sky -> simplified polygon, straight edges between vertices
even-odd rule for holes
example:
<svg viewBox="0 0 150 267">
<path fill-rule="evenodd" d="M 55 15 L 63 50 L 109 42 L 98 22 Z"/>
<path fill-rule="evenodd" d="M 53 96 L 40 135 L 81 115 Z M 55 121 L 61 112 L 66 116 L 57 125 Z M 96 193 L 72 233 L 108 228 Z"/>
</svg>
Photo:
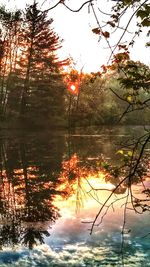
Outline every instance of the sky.
<svg viewBox="0 0 150 267">
<path fill-rule="evenodd" d="M 77 13 L 73 13 L 68 10 L 62 5 L 58 5 L 56 8 L 49 12 L 49 16 L 54 19 L 53 26 L 56 32 L 64 40 L 63 42 L 62 47 L 58 54 L 61 59 L 67 58 L 70 55 L 73 59 L 75 67 L 79 70 L 83 69 L 84 72 L 90 72 L 99 71 L 101 66 L 105 63 L 106 65 L 110 55 L 110 50 L 107 43 L 103 37 L 100 41 L 99 36 L 93 33 L 92 29 L 98 27 L 94 16 L 91 10 L 88 14 L 88 5 L 84 6 L 82 10 Z M 145 42 L 148 41 L 145 37 L 146 34 L 144 32 L 136 41 L 134 47 L 130 51 L 131 59 L 135 60 L 139 60 L 144 63 L 150 65 L 150 48 L 145 48 Z M 8 7 L 15 7 L 24 8 L 26 4 L 29 4 L 33 2 L 33 0 L 7 0 L 6 2 Z M 71 8 L 76 9 L 81 6 L 84 0 L 66 0 L 66 4 L 68 4 Z M 48 8 L 58 2 L 58 0 L 37 0 L 40 4 L 44 3 L 42 6 L 43 10 Z M 111 6 L 110 1 L 102 0 L 99 1 L 101 9 L 105 12 L 110 12 Z M 113 47 L 116 43 L 122 33 L 122 30 L 120 30 L 115 33 L 111 35 L 110 42 Z M 97 13 L 99 19 L 104 22 L 106 21 L 106 16 L 103 16 L 98 10 Z M 128 14 L 124 19 L 121 26 L 125 26 L 129 18 L 130 14 Z M 133 33 L 135 29 L 134 22 L 131 24 L 130 31 Z M 127 33 L 125 40 L 131 39 L 132 35 L 131 33 Z M 4 1 L 0 0 L 0 3 L 4 3 Z M 113 29 L 107 29 L 110 31 Z"/>
</svg>

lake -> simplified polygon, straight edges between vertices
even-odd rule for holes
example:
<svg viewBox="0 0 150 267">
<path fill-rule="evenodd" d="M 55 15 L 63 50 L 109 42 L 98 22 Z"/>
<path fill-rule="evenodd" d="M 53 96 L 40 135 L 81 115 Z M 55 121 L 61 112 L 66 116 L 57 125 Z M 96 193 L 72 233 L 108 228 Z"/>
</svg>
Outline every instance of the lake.
<svg viewBox="0 0 150 267">
<path fill-rule="evenodd" d="M 131 209 L 131 204 L 126 202 L 128 188 L 127 184 L 122 186 L 114 194 L 95 221 L 96 216 L 118 182 L 118 178 L 114 179 L 103 170 L 101 162 L 108 162 L 118 165 L 120 161 L 121 153 L 118 153 L 121 143 L 127 141 L 132 137 L 136 138 L 144 132 L 142 127 L 93 127 L 84 129 L 80 128 L 73 132 L 61 131 L 41 131 L 35 132 L 23 131 L 0 131 L 0 171 L 1 175 L 0 184 L 0 266 L 20 266 L 57 267 L 61 266 L 68 267 L 130 266 L 143 267 L 150 266 L 150 213 L 146 211 L 140 214 Z M 143 184 L 136 179 L 132 186 L 132 193 L 139 198 L 143 198 L 142 190 Z M 144 179 L 144 186 L 149 188 L 150 178 L 148 174 Z M 125 213 L 125 205 L 129 206 Z M 147 196 L 147 202 L 149 205 L 149 197 Z M 145 150 L 149 152 L 149 146 Z"/>
</svg>

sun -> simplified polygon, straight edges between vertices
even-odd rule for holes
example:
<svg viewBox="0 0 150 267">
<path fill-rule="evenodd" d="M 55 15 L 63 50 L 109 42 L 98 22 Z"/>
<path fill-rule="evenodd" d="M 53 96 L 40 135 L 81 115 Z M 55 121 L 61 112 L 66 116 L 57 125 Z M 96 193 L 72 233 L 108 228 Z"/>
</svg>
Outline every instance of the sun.
<svg viewBox="0 0 150 267">
<path fill-rule="evenodd" d="M 76 86 L 72 84 L 70 87 L 71 90 L 74 91 L 76 90 Z"/>
</svg>

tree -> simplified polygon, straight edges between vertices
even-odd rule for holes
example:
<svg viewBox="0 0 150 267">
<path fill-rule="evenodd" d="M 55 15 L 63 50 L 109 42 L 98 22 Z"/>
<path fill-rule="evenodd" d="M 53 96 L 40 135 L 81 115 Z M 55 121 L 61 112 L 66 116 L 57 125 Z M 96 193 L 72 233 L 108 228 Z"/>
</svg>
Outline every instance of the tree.
<svg viewBox="0 0 150 267">
<path fill-rule="evenodd" d="M 17 64 L 17 60 L 19 49 L 18 45 L 19 43 L 20 34 L 21 28 L 21 13 L 18 9 L 14 12 L 6 11 L 5 7 L 1 7 L 0 12 L 1 34 L 1 48 L 0 69 L 0 115 L 1 117 L 5 117 L 8 105 L 8 96 L 11 90 L 12 84 L 14 80 L 14 74 L 16 70 Z"/>
<path fill-rule="evenodd" d="M 63 65 L 67 64 L 67 61 L 59 61 L 56 55 L 56 51 L 61 47 L 61 41 L 60 39 L 51 28 L 52 19 L 47 19 L 47 12 L 42 13 L 37 7 L 37 3 L 35 1 L 34 4 L 30 6 L 26 9 L 24 28 L 23 27 L 24 32 L 22 33 L 23 37 L 22 48 L 23 51 L 21 55 L 19 64 L 21 70 L 21 74 L 24 80 L 21 99 L 21 116 L 33 117 L 39 116 L 39 122 L 41 119 L 41 117 L 52 118 L 62 111 L 63 105 L 63 92 L 64 88 L 60 73 L 60 69 Z"/>
<path fill-rule="evenodd" d="M 16 139 L 8 140 L 6 141 L 0 140 L 0 174 L 1 178 L 0 189 L 0 211 L 1 215 L 0 236 L 0 246 L 8 246 L 12 247 L 20 243 L 27 246 L 32 249 L 35 244 L 44 243 L 44 236 L 49 236 L 48 227 L 49 224 L 43 222 L 49 222 L 54 223 L 60 216 L 59 210 L 54 201 L 57 196 L 65 196 L 65 187 L 61 188 L 65 181 L 61 179 L 60 174 L 63 151 L 63 137 L 58 137 L 62 139 L 59 146 L 56 150 L 57 144 L 55 138 L 44 135 L 42 141 L 39 136 L 25 136 L 22 140 Z M 57 162 L 54 161 L 57 157 Z"/>
<path fill-rule="evenodd" d="M 9 118 L 15 115 L 15 119 L 20 116 L 21 120 L 26 119 L 27 122 L 38 124 L 44 120 L 46 125 L 49 122 L 56 124 L 56 120 L 61 122 L 59 115 L 63 110 L 63 98 L 64 86 L 62 78 L 61 70 L 64 65 L 68 64 L 68 60 L 62 60 L 61 62 L 57 56 L 57 50 L 61 48 L 62 41 L 54 31 L 51 25 L 53 20 L 47 18 L 47 12 L 41 12 L 38 8 L 38 4 L 34 1 L 33 5 L 27 7 L 23 15 L 23 11 L 18 10 L 14 12 L 7 11 L 3 6 L 1 9 L 1 23 L 2 27 L 1 36 L 1 98 L 1 116 Z"/>
</svg>

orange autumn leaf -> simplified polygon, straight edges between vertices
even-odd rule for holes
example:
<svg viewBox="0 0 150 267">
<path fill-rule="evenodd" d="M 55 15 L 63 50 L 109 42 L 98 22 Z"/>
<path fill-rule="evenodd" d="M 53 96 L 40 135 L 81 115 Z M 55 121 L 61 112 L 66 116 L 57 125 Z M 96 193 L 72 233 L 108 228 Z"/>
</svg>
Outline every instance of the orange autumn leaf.
<svg viewBox="0 0 150 267">
<path fill-rule="evenodd" d="M 109 38 L 110 37 L 110 33 L 106 31 L 104 32 L 102 32 L 102 34 L 105 38 Z"/>
<path fill-rule="evenodd" d="M 91 30 L 93 31 L 92 32 L 96 34 L 100 34 L 100 29 L 99 28 L 95 28 Z"/>
</svg>

